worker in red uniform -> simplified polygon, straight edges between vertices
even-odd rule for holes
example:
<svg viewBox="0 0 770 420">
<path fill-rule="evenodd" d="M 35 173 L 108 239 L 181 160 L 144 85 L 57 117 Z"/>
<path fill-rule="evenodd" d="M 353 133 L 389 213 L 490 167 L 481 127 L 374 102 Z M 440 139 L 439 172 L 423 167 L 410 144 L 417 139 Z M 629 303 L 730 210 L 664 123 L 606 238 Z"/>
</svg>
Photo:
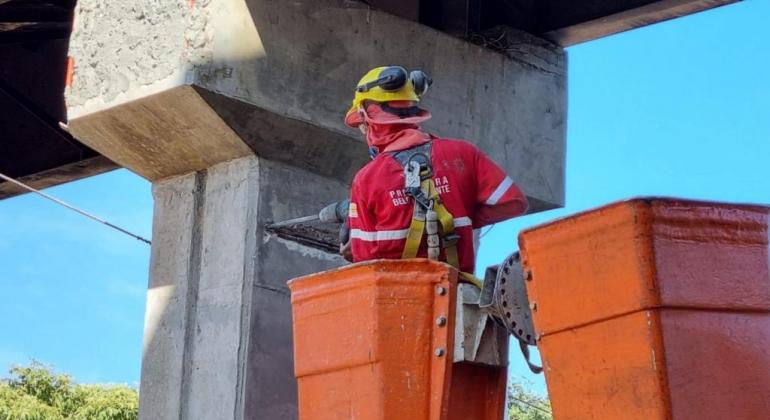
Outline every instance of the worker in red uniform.
<svg viewBox="0 0 770 420">
<path fill-rule="evenodd" d="M 430 78 L 420 70 L 409 73 L 401 66 L 377 67 L 367 73 L 358 83 L 352 106 L 345 117 L 345 124 L 363 131 L 373 159 L 353 179 L 349 212 L 350 240 L 341 246 L 341 252 L 355 262 L 381 258 L 390 259 L 428 257 L 448 262 L 466 273 L 473 273 L 475 268 L 474 230 L 524 214 L 527 209 L 527 200 L 521 191 L 499 166 L 468 141 L 443 138 L 421 131 L 419 124 L 429 119 L 431 113 L 415 105 L 431 84 Z"/>
</svg>

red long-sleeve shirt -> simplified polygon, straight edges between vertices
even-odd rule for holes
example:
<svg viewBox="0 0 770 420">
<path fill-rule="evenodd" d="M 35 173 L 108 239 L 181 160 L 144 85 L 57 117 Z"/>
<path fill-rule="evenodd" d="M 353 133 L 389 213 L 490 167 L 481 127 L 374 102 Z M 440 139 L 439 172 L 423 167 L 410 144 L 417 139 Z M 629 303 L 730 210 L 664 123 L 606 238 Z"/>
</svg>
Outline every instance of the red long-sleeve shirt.
<svg viewBox="0 0 770 420">
<path fill-rule="evenodd" d="M 523 214 L 527 208 L 527 200 L 521 191 L 499 166 L 472 144 L 465 141 L 433 138 L 430 158 L 433 171 L 433 182 L 446 208 L 454 218 L 455 233 L 460 236 L 457 246 L 461 271 L 473 273 L 475 266 L 475 252 L 473 242 L 473 230 Z M 414 209 L 413 199 L 405 194 L 404 167 L 389 153 L 382 153 L 358 172 L 353 181 L 349 217 L 353 258 L 355 262 L 381 258 L 397 260 L 401 257 Z M 427 256 L 426 241 L 424 237 L 417 257 Z"/>
</svg>

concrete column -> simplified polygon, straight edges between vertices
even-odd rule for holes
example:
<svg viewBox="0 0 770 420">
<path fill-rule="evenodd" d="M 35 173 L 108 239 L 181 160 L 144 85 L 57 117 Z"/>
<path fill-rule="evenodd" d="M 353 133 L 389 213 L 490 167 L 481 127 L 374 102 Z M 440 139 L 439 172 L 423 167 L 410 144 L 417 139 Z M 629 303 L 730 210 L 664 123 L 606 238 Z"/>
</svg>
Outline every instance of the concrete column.
<svg viewBox="0 0 770 420">
<path fill-rule="evenodd" d="M 292 167 L 252 156 L 221 163 L 205 170 L 155 182 L 153 188 L 155 199 L 152 258 L 145 325 L 145 338 L 142 370 L 140 418 L 147 419 L 296 419 L 296 386 L 293 376 L 289 293 L 285 283 L 288 279 L 341 265 L 344 261 L 337 256 L 268 234 L 264 229 L 265 222 L 312 213 L 328 202 L 344 197 L 348 190 L 344 184 Z"/>
</svg>

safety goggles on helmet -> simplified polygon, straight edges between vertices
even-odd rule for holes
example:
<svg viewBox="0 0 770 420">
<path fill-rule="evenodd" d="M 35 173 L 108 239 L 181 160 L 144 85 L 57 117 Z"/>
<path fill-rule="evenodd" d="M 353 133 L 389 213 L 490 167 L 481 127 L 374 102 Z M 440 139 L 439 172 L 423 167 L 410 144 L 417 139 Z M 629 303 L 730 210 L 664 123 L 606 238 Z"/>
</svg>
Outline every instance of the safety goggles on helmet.
<svg viewBox="0 0 770 420">
<path fill-rule="evenodd" d="M 405 101 L 418 102 L 420 97 L 425 94 L 433 82 L 428 75 L 419 69 L 410 73 L 405 68 L 398 66 L 386 66 L 373 69 L 364 75 L 357 85 L 352 105 L 346 115 L 346 123 L 350 118 L 351 114 L 358 111 L 364 105 L 364 101 L 372 101 L 380 103 L 386 103 L 394 101 Z"/>
<path fill-rule="evenodd" d="M 415 70 L 408 74 L 406 70 L 400 66 L 390 66 L 388 67 L 380 67 L 373 70 L 374 74 L 371 71 L 366 75 L 361 80 L 356 88 L 356 92 L 363 93 L 367 92 L 377 87 L 387 92 L 396 92 L 406 87 L 407 83 L 411 83 L 414 94 L 418 97 L 426 93 L 433 81 L 423 71 Z M 377 78 L 373 80 L 366 80 L 376 74 Z"/>
</svg>

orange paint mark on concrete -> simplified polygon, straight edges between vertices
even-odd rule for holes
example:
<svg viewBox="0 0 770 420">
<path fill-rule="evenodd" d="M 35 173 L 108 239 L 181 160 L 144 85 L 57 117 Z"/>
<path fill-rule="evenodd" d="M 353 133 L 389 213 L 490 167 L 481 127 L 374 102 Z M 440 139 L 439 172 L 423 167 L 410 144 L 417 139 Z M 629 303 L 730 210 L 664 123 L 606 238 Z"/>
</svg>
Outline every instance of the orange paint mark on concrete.
<svg viewBox="0 0 770 420">
<path fill-rule="evenodd" d="M 299 418 L 306 420 L 369 420 L 402 419 L 455 420 L 465 419 L 494 420 L 502 418 L 505 398 L 506 370 L 453 363 L 454 318 L 458 272 L 446 264 L 416 259 L 412 260 L 382 260 L 354 265 L 293 280 L 289 284 L 292 294 L 294 332 L 295 374 L 298 380 Z M 447 324 L 439 325 L 434 321 L 441 316 L 448 318 Z"/>
<path fill-rule="evenodd" d="M 527 283 L 530 300 L 538 305 L 533 313 L 555 419 L 642 419 L 765 418 L 770 411 L 770 351 L 770 271 L 768 267 L 768 207 L 663 199 L 638 199 L 608 206 L 522 232 L 520 239 L 524 266 L 533 273 L 533 280 Z"/>
<path fill-rule="evenodd" d="M 65 83 L 65 87 L 70 87 L 72 84 L 74 72 L 74 58 L 67 56 L 66 66 Z"/>
<path fill-rule="evenodd" d="M 195 5 L 195 0 L 188 0 L 188 6 L 191 10 Z"/>
</svg>

